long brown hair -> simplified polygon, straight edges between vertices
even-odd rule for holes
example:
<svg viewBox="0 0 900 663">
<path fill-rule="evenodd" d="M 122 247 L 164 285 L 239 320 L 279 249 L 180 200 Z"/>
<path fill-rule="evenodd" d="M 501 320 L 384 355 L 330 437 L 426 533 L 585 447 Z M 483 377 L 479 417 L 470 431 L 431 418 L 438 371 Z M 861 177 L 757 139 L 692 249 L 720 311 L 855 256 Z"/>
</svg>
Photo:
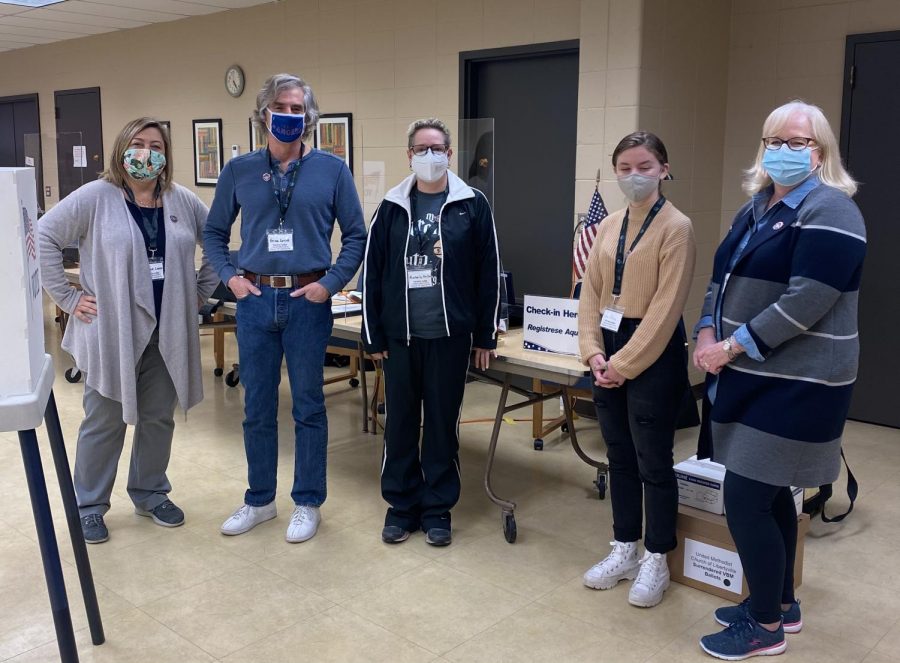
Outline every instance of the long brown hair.
<svg viewBox="0 0 900 663">
<path fill-rule="evenodd" d="M 172 181 L 171 174 L 173 170 L 170 139 L 166 128 L 156 119 L 148 117 L 142 117 L 131 121 L 124 126 L 115 139 L 107 168 L 99 177 L 124 189 L 128 182 L 128 176 L 123 164 L 123 155 L 136 135 L 147 128 L 155 128 L 159 130 L 163 138 L 164 154 L 167 163 L 158 177 L 161 192 L 170 189 Z"/>
</svg>

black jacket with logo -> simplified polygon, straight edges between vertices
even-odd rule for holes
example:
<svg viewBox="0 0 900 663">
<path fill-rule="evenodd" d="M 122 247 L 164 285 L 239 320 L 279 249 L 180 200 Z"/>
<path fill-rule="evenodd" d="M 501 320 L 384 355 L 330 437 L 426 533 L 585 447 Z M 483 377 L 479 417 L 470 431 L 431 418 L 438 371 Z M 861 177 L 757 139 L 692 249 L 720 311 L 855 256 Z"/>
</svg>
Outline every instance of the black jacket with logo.
<svg viewBox="0 0 900 663">
<path fill-rule="evenodd" d="M 447 335 L 473 334 L 473 347 L 488 349 L 496 348 L 500 297 L 500 258 L 492 212 L 483 193 L 471 188 L 452 172 L 448 172 L 449 188 L 447 199 L 442 208 L 439 221 L 439 234 L 442 250 L 440 283 Z M 368 353 L 386 351 L 388 338 L 408 340 L 410 336 L 408 300 L 407 249 L 412 223 L 410 193 L 417 182 L 414 174 L 389 191 L 375 213 L 369 231 L 363 267 L 363 313 L 362 340 Z"/>
</svg>

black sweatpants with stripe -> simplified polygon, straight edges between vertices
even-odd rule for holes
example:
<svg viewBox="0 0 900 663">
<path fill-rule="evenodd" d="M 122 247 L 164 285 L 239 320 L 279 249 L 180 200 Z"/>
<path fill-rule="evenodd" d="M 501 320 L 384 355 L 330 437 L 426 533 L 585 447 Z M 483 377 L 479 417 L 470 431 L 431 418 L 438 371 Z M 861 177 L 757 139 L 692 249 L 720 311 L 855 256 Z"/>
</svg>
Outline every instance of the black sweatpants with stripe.
<svg viewBox="0 0 900 663">
<path fill-rule="evenodd" d="M 396 525 L 412 531 L 437 527 L 450 530 L 450 513 L 460 496 L 460 479 L 458 453 L 459 441 L 459 422 L 472 344 L 471 334 L 433 339 L 412 338 L 408 344 L 403 340 L 388 340 L 388 358 L 384 360 L 386 411 L 384 456 L 381 480 L 382 494 L 389 506 L 384 525 Z"/>
</svg>

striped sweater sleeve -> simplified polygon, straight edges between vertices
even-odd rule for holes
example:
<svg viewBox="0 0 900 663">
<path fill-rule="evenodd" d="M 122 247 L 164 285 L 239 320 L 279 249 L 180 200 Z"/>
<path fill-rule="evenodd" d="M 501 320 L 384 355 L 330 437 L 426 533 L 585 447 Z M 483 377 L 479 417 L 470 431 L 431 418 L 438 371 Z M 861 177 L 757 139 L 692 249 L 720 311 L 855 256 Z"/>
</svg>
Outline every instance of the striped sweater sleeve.
<svg viewBox="0 0 900 663">
<path fill-rule="evenodd" d="M 822 194 L 808 199 L 799 215 L 800 233 L 793 254 L 790 279 L 786 291 L 774 302 L 753 318 L 747 326 L 762 355 L 767 356 L 777 347 L 813 326 L 830 311 L 843 293 L 857 291 L 866 244 L 865 229 L 861 214 L 853 201 L 842 192 L 821 186 Z"/>
</svg>

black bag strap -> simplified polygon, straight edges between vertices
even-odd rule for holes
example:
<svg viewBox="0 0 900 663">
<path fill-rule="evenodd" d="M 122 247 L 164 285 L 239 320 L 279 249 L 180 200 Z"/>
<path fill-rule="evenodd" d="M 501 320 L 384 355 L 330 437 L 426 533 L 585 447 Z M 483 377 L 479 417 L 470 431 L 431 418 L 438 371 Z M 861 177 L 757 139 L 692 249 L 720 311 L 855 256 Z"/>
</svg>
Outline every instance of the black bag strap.
<svg viewBox="0 0 900 663">
<path fill-rule="evenodd" d="M 820 488 L 821 496 L 821 515 L 823 522 L 830 523 L 843 521 L 853 510 L 855 501 L 858 495 L 858 483 L 848 465 L 842 448 L 841 456 L 848 473 L 847 484 L 847 493 L 850 501 L 848 511 L 833 517 L 827 517 L 825 513 L 825 505 L 827 501 L 832 495 L 832 486 L 829 484 Z"/>
</svg>

